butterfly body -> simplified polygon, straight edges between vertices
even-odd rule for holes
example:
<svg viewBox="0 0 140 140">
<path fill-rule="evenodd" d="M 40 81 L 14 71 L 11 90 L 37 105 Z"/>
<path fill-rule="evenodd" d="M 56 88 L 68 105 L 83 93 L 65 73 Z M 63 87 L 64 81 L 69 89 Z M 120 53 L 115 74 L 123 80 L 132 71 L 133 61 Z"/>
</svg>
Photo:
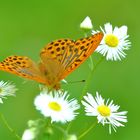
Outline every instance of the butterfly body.
<svg viewBox="0 0 140 140">
<path fill-rule="evenodd" d="M 75 41 L 68 39 L 60 39 L 52 42 L 46 45 L 42 50 L 40 54 L 40 56 L 41 60 L 39 64 L 36 63 L 29 58 L 25 56 L 10 56 L 6 58 L 3 62 L 0 62 L 0 70 L 1 70 L 29 79 L 34 80 L 40 83 L 44 84 L 48 87 L 55 89 L 60 89 L 60 81 L 62 80 L 78 67 L 92 54 L 99 44 L 103 37 L 103 33 L 98 33 L 96 34 L 86 38 L 80 39 Z"/>
</svg>

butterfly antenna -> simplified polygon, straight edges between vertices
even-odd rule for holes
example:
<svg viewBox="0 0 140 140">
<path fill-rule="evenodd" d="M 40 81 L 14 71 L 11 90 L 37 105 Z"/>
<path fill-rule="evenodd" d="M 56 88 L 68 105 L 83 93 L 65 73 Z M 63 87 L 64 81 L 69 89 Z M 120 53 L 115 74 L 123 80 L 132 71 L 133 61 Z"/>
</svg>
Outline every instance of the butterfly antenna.
<svg viewBox="0 0 140 140">
<path fill-rule="evenodd" d="M 82 83 L 86 81 L 87 80 L 82 80 L 78 81 L 67 81 L 67 83 L 62 83 L 65 84 L 71 84 L 78 83 Z"/>
</svg>

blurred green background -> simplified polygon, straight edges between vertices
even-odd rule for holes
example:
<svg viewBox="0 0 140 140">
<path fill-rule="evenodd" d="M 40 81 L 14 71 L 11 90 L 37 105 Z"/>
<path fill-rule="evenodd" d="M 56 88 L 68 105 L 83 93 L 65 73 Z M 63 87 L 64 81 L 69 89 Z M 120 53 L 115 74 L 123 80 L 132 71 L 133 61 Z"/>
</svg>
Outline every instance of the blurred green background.
<svg viewBox="0 0 140 140">
<path fill-rule="evenodd" d="M 95 91 L 99 91 L 103 97 L 113 99 L 115 103 L 121 106 L 121 110 L 128 110 L 128 122 L 125 128 L 118 128 L 117 133 L 113 132 L 110 136 L 108 133 L 108 127 L 103 127 L 99 125 L 85 137 L 82 139 L 87 140 L 97 139 L 100 140 L 104 139 L 105 140 L 140 140 L 140 125 L 139 121 L 140 117 L 140 85 L 140 63 L 138 62 L 140 58 L 139 38 L 140 28 L 139 29 L 140 21 L 139 15 L 140 11 L 139 8 L 140 2 L 137 0 L 119 0 L 115 1 L 111 0 L 102 1 L 94 0 L 39 0 L 41 1 L 33 0 L 11 0 L 1 1 L 0 2 L 0 62 L 6 57 L 10 55 L 22 55 L 28 56 L 37 62 L 39 59 L 39 52 L 45 44 L 55 39 L 64 38 L 68 38 L 75 39 L 83 37 L 83 33 L 79 28 L 79 24 L 87 15 L 91 17 L 95 29 L 107 22 L 111 22 L 115 26 L 127 25 L 129 30 L 128 31 L 132 45 L 131 49 L 127 53 L 127 58 L 120 62 L 113 62 L 104 60 L 98 67 L 92 79 L 92 81 L 87 90 L 95 95 Z M 40 113 L 36 111 L 33 102 L 36 95 L 39 94 L 38 83 L 31 81 L 27 81 L 14 75 L 1 71 L 0 72 L 0 80 L 13 81 L 19 89 L 16 97 L 10 97 L 6 100 L 4 100 L 4 104 L 0 104 L 0 112 L 4 114 L 11 127 L 21 136 L 27 125 L 27 121 L 30 119 L 36 119 L 40 117 Z M 87 78 L 89 71 L 88 64 L 87 61 L 65 79 L 68 81 L 75 81 L 85 79 Z M 70 133 L 74 133 L 78 135 L 81 130 L 81 123 L 83 124 L 83 128 L 88 126 L 95 120 L 91 117 L 87 117 L 80 115 L 73 124 L 70 130 Z M 74 84 L 67 85 L 62 87 L 69 91 L 72 97 L 78 98 L 81 94 L 84 83 L 78 83 Z M 17 140 L 8 130 L 0 119 L 0 140 Z M 98 54 L 93 54 L 93 58 L 101 56 Z"/>
</svg>

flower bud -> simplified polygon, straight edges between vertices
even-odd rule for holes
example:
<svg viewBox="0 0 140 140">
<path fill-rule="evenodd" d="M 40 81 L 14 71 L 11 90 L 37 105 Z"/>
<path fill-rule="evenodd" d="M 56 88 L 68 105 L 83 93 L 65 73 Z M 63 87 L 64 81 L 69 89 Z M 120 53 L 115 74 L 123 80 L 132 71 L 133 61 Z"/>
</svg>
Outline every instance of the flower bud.
<svg viewBox="0 0 140 140">
<path fill-rule="evenodd" d="M 87 16 L 81 23 L 80 26 L 81 29 L 87 30 L 91 30 L 93 27 L 90 17 Z"/>
<path fill-rule="evenodd" d="M 72 134 L 74 135 L 68 135 L 66 139 L 67 140 L 77 140 L 77 139 L 76 135 Z"/>
</svg>

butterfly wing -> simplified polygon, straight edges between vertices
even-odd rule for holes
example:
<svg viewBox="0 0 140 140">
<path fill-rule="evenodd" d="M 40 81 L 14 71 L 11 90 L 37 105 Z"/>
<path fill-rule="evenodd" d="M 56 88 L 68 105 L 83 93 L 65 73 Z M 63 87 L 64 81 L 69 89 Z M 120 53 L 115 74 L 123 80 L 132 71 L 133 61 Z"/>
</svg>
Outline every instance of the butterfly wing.
<svg viewBox="0 0 140 140">
<path fill-rule="evenodd" d="M 32 60 L 27 57 L 21 56 L 11 56 L 7 57 L 3 62 L 0 62 L 0 70 L 2 70 L 10 73 L 15 74 L 24 78 L 25 78 L 37 81 L 41 83 L 45 83 L 46 82 L 44 77 L 40 72 L 39 68 L 37 66 Z"/>
<path fill-rule="evenodd" d="M 93 53 L 100 43 L 103 37 L 103 35 L 100 31 L 100 33 L 95 34 L 89 37 L 77 40 L 74 42 L 74 46 L 70 48 L 69 46 L 67 52 L 67 56 L 65 60 L 62 65 L 65 67 L 65 70 L 63 74 L 62 75 L 61 79 L 63 79 L 69 74 L 81 65 L 89 56 Z"/>
<path fill-rule="evenodd" d="M 42 50 L 40 55 L 42 60 L 42 61 L 48 70 L 49 80 L 51 76 L 52 77 L 51 82 L 57 82 L 63 79 L 69 74 L 77 68 L 82 63 L 92 54 L 99 44 L 103 37 L 103 35 L 102 33 L 98 33 L 94 35 L 93 36 L 77 40 L 78 41 L 73 41 L 69 39 L 62 39 L 54 41 L 50 43 Z M 56 81 L 54 80 L 55 78 L 56 80 Z"/>
<path fill-rule="evenodd" d="M 64 62 L 67 56 L 68 51 L 68 47 L 73 47 L 74 45 L 74 41 L 73 41 L 69 39 L 58 39 L 60 40 L 56 40 L 46 45 L 44 49 L 41 51 L 40 55 L 43 65 L 47 67 L 46 68 L 47 74 L 46 75 L 48 80 L 48 76 L 49 74 L 51 78 L 52 77 L 53 81 L 59 77 L 61 77 L 59 76 L 63 74 L 62 73 L 65 69 L 64 65 L 63 67 L 63 62 Z"/>
</svg>

